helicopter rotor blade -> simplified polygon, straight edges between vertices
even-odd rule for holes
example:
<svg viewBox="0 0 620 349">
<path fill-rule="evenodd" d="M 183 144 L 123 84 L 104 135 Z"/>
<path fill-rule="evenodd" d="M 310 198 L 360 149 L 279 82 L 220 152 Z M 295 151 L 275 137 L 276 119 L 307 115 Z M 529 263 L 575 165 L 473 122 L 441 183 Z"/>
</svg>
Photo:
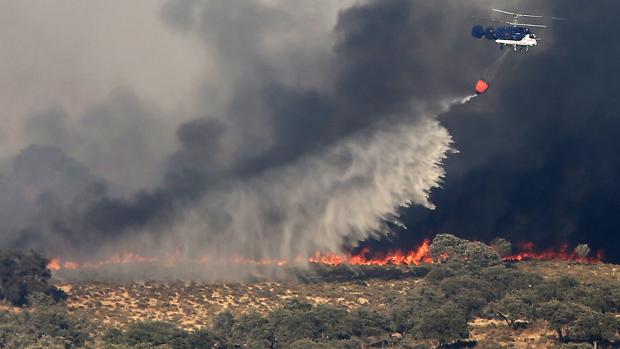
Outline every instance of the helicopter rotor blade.
<svg viewBox="0 0 620 349">
<path fill-rule="evenodd" d="M 498 9 L 493 8 L 492 10 L 496 12 L 512 15 L 518 15 L 515 13 L 506 11 Z"/>
<path fill-rule="evenodd" d="M 492 11 L 514 16 L 517 18 L 521 17 L 534 18 L 548 19 L 555 20 L 560 20 L 564 21 L 568 20 L 567 18 L 559 17 L 547 17 L 539 15 L 525 14 L 516 13 L 508 11 L 493 8 Z"/>
<path fill-rule="evenodd" d="M 544 18 L 543 16 L 537 15 L 522 14 L 518 14 L 516 15 L 520 17 L 537 18 Z"/>
<path fill-rule="evenodd" d="M 535 24 L 530 24 L 518 23 L 518 26 L 532 27 L 543 28 L 548 28 L 548 26 Z"/>
<path fill-rule="evenodd" d="M 514 25 L 514 22 L 511 22 L 500 20 L 490 18 L 478 17 L 472 17 L 470 18 L 481 20 L 494 22 L 506 24 L 510 25 Z"/>
</svg>

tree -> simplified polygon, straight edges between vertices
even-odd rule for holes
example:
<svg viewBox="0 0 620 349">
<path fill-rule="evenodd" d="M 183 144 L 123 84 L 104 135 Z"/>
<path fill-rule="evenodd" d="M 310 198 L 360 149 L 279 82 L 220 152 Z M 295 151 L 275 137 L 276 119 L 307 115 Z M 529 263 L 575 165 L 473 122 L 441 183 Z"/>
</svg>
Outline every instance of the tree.
<svg viewBox="0 0 620 349">
<path fill-rule="evenodd" d="M 5 348 L 34 348 L 47 347 L 54 348 L 60 342 L 65 349 L 82 348 L 90 338 L 89 334 L 91 331 L 90 324 L 78 318 L 67 315 L 66 308 L 56 305 L 52 307 L 47 307 L 42 305 L 33 310 L 31 309 L 24 310 L 20 313 L 0 312 L 0 347 Z"/>
<path fill-rule="evenodd" d="M 590 247 L 586 244 L 578 244 L 574 250 L 575 254 L 580 258 L 584 259 L 589 255 L 591 251 Z"/>
<path fill-rule="evenodd" d="M 436 309 L 427 311 L 421 314 L 419 322 L 415 329 L 417 338 L 426 339 L 432 339 L 437 341 L 439 346 L 443 346 L 454 341 L 469 338 L 469 332 L 468 325 L 465 317 L 460 310 L 454 305 L 449 303 Z"/>
<path fill-rule="evenodd" d="M 222 338 L 230 338 L 232 334 L 232 330 L 235 323 L 234 315 L 228 310 L 221 312 L 217 314 L 213 321 L 212 325 L 212 329 L 214 333 L 218 336 Z"/>
<path fill-rule="evenodd" d="M 594 310 L 603 313 L 608 313 L 612 312 L 616 313 L 620 311 L 620 290 L 615 282 L 602 281 L 594 284 L 584 285 L 580 291 L 579 298 L 582 303 L 590 307 Z"/>
<path fill-rule="evenodd" d="M 153 346 L 163 345 L 165 344 L 174 349 L 192 349 L 189 333 L 169 323 L 158 321 L 145 321 L 143 322 L 139 322 L 129 325 L 129 326 L 123 337 L 123 344 L 133 345 L 144 344 L 149 344 Z"/>
<path fill-rule="evenodd" d="M 390 331 L 390 322 L 388 318 L 382 314 L 376 311 L 367 310 L 362 308 L 357 310 L 350 314 L 352 335 L 358 337 L 368 337 L 380 335 Z"/>
<path fill-rule="evenodd" d="M 189 341 L 192 349 L 208 349 L 213 347 L 218 341 L 215 335 L 209 331 L 204 329 L 193 331 L 190 335 Z"/>
<path fill-rule="evenodd" d="M 394 325 L 394 329 L 399 332 L 405 334 L 415 328 L 421 320 L 420 314 L 441 307 L 446 301 L 445 296 L 439 289 L 432 287 L 424 287 L 420 288 L 416 288 L 403 303 L 399 304 L 391 314 L 391 318 Z"/>
<path fill-rule="evenodd" d="M 515 329 L 515 322 L 518 320 L 529 319 L 533 315 L 531 306 L 523 301 L 516 293 L 512 293 L 507 295 L 502 299 L 492 303 L 490 306 L 491 311 L 505 321 L 511 328 Z"/>
<path fill-rule="evenodd" d="M 535 287 L 535 291 L 539 302 L 544 302 L 553 300 L 566 301 L 570 301 L 578 298 L 577 294 L 581 285 L 579 281 L 572 277 L 563 276 L 557 279 L 545 281 Z"/>
<path fill-rule="evenodd" d="M 304 303 L 299 303 L 294 306 L 287 305 L 281 309 L 269 314 L 268 319 L 271 325 L 274 329 L 274 337 L 277 342 L 283 344 L 289 344 L 300 339 L 323 340 L 346 339 L 351 338 L 352 328 L 352 322 L 348 312 L 345 308 L 336 307 L 323 305 L 306 307 L 307 306 L 297 306 Z"/>
<path fill-rule="evenodd" d="M 498 237 L 493 240 L 490 245 L 493 250 L 501 257 L 506 257 L 511 255 L 512 253 L 512 246 L 511 242 L 503 238 Z"/>
<path fill-rule="evenodd" d="M 232 332 L 232 336 L 231 340 L 234 345 L 240 345 L 252 348 L 270 348 L 275 342 L 273 325 L 269 321 L 256 311 L 253 311 L 243 315 L 235 322 L 231 332 Z"/>
<path fill-rule="evenodd" d="M 36 341 L 36 343 L 31 344 L 25 347 L 25 349 L 65 349 L 65 343 L 63 338 L 55 338 L 45 335 Z"/>
<path fill-rule="evenodd" d="M 450 234 L 439 234 L 433 240 L 430 246 L 430 250 L 433 260 L 439 263 L 447 264 L 460 271 L 477 273 L 483 268 L 499 265 L 503 263 L 500 257 L 491 247 L 479 242 L 472 242 L 462 239 Z"/>
<path fill-rule="evenodd" d="M 616 334 L 620 328 L 620 323 L 613 315 L 600 313 L 586 309 L 582 309 L 577 315 L 573 323 L 571 323 L 569 327 L 570 339 L 574 341 L 586 341 L 593 344 L 599 342 L 608 343 L 614 340 Z"/>
<path fill-rule="evenodd" d="M 503 265 L 498 265 L 481 270 L 480 277 L 493 285 L 498 294 L 504 293 L 508 291 L 532 289 L 542 283 L 543 279 L 540 275 L 528 272 L 525 272 L 507 268 Z"/>
<path fill-rule="evenodd" d="M 49 281 L 51 278 L 51 272 L 47 267 L 49 260 L 39 254 L 34 252 L 26 253 L 15 251 L 0 251 L 0 296 L 5 298 L 15 306 L 22 306 L 27 304 L 30 295 L 37 293 L 48 295 L 56 301 L 62 300 L 66 299 L 66 294 L 61 290 L 49 285 Z"/>
<path fill-rule="evenodd" d="M 467 318 L 480 314 L 485 305 L 497 298 L 496 288 L 487 281 L 472 275 L 461 275 L 444 279 L 439 285 L 446 297 L 459 306 Z"/>
<path fill-rule="evenodd" d="M 557 332 L 559 341 L 565 341 L 565 338 L 568 333 L 568 327 L 577 319 L 579 305 L 569 303 L 561 302 L 557 300 L 552 300 L 543 304 L 542 304 L 539 310 L 539 315 L 545 319 L 548 322 L 550 327 Z"/>
</svg>

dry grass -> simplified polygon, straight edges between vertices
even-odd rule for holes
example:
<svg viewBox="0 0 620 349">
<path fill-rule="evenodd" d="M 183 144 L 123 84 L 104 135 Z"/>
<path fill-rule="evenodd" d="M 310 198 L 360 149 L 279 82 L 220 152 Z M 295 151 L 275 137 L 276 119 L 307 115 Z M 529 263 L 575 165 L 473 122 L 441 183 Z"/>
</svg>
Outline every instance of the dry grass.
<svg viewBox="0 0 620 349">
<path fill-rule="evenodd" d="M 216 315 L 227 309 L 237 315 L 254 310 L 264 313 L 279 307 L 288 299 L 301 298 L 315 304 L 341 305 L 351 309 L 362 307 L 379 310 L 391 307 L 412 289 L 426 283 L 420 278 L 409 277 L 404 279 L 306 283 L 302 282 L 266 282 L 227 284 L 172 282 L 144 282 L 124 283 L 102 282 L 80 282 L 59 285 L 69 294 L 68 308 L 74 312 L 85 312 L 93 320 L 102 324 L 123 328 L 132 322 L 148 320 L 160 320 L 172 322 L 187 330 L 193 330 L 208 326 Z M 477 348 L 514 348 L 518 349 L 539 348 L 559 348 L 555 335 L 541 322 L 532 324 L 526 329 L 512 330 L 502 321 L 476 319 L 470 323 L 471 338 L 478 342 Z M 603 281 L 620 281 L 620 266 L 605 264 L 594 265 L 559 262 L 532 262 L 517 263 L 517 269 L 538 273 L 547 278 L 553 278 L 560 275 L 576 277 L 584 282 Z"/>
<path fill-rule="evenodd" d="M 338 305 L 354 308 L 362 306 L 380 309 L 389 303 L 394 293 L 403 294 L 416 285 L 417 280 L 405 279 L 406 280 L 359 282 L 319 283 L 273 283 L 265 282 L 249 284 L 235 284 L 165 283 L 154 282 L 122 284 L 96 282 L 59 285 L 69 293 L 68 308 L 72 311 L 86 312 L 94 320 L 107 325 L 123 327 L 132 322 L 146 320 L 160 320 L 173 322 L 186 329 L 196 329 L 209 325 L 214 316 L 224 310 L 229 310 L 236 314 L 244 313 L 253 310 L 260 312 L 267 312 L 281 306 L 287 299 L 298 298 L 305 299 L 312 303 Z"/>
</svg>

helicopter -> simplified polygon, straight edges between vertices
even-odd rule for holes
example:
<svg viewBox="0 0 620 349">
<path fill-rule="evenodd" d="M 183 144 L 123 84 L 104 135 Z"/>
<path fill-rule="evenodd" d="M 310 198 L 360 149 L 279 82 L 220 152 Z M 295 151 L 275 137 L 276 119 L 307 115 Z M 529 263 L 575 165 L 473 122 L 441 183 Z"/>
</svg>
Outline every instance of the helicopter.
<svg viewBox="0 0 620 349">
<path fill-rule="evenodd" d="M 566 18 L 554 17 L 547 17 L 536 15 L 515 13 L 493 8 L 492 11 L 506 15 L 513 16 L 513 20 L 509 21 L 493 19 L 491 21 L 510 25 L 510 26 L 494 28 L 489 26 L 485 29 L 482 25 L 477 25 L 472 28 L 472 36 L 479 39 L 483 37 L 494 41 L 499 45 L 501 50 L 507 47 L 512 47 L 514 51 L 528 51 L 530 47 L 537 46 L 540 39 L 530 28 L 547 28 L 548 26 L 539 24 L 521 23 L 518 20 L 523 17 L 528 18 L 559 20 L 567 20 Z"/>
</svg>

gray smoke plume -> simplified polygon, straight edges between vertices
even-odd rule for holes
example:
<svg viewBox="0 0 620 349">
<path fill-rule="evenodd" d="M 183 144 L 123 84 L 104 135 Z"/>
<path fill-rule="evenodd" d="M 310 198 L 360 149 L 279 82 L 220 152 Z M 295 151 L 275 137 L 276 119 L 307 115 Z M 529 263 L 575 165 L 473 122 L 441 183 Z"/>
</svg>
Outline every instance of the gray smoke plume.
<svg viewBox="0 0 620 349">
<path fill-rule="evenodd" d="M 465 5 L 447 1 L 369 1 L 351 5 L 329 0 L 319 6 L 306 1 L 172 0 L 163 4 L 160 13 L 164 23 L 184 41 L 194 41 L 205 61 L 201 85 L 193 92 L 194 101 L 168 110 L 131 89 L 122 89 L 75 115 L 59 107 L 27 117 L 24 134 L 33 145 L 14 158 L 0 184 L 3 193 L 10 193 L 0 212 L 10 223 L 3 227 L 2 245 L 43 249 L 46 253 L 77 259 L 98 258 L 119 250 L 162 256 L 179 253 L 190 258 L 207 255 L 217 259 L 238 255 L 253 259 L 296 259 L 321 251 L 340 251 L 344 245 L 388 233 L 388 222 L 397 222 L 401 206 L 418 205 L 433 208 L 428 196 L 431 189 L 439 186 L 444 174 L 441 164 L 451 149 L 451 137 L 435 118 L 467 95 L 480 70 L 498 54 L 493 48 L 469 51 L 469 15 L 488 5 L 481 1 Z"/>
</svg>

